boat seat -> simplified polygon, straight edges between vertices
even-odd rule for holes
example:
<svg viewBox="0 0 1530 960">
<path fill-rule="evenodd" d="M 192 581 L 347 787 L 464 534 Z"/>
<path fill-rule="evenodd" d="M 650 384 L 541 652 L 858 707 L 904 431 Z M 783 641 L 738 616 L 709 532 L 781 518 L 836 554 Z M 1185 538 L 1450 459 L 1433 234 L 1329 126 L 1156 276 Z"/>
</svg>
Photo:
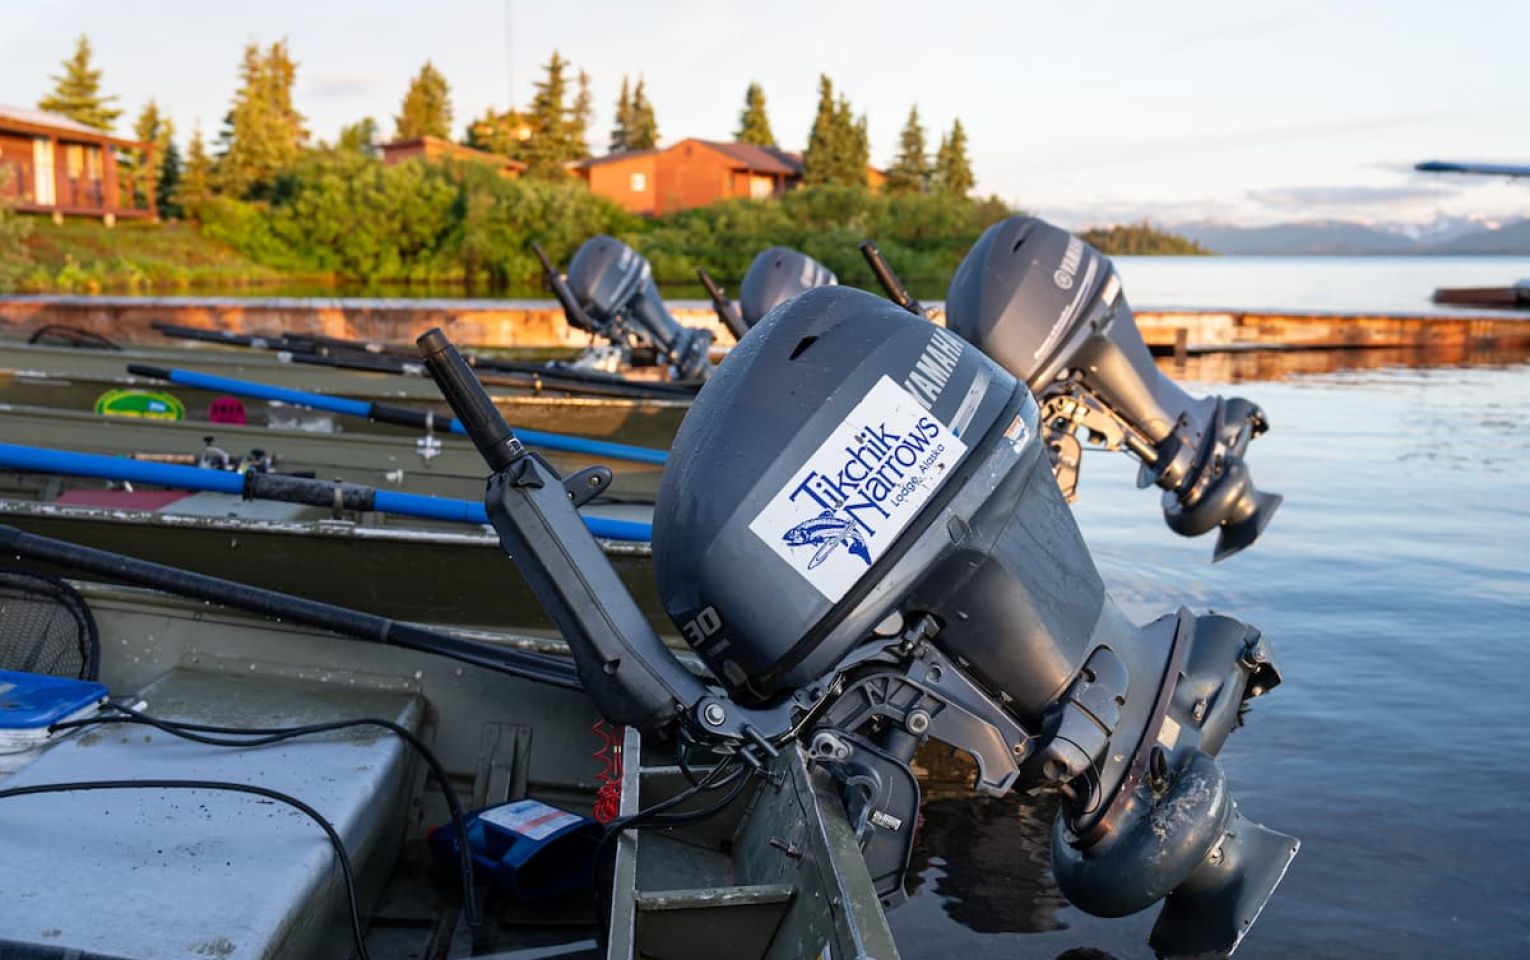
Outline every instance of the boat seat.
<svg viewBox="0 0 1530 960">
<path fill-rule="evenodd" d="M 342 959 L 352 950 L 341 873 L 334 850 L 318 826 L 295 809 L 251 795 L 199 790 L 113 790 L 13 797 L 0 802 L 0 956 L 61 951 L 141 960 L 203 956 L 240 960 L 282 956 Z M 339 832 L 355 865 L 363 911 L 389 873 L 400 846 L 416 760 L 408 746 L 381 729 L 357 728 L 250 749 L 198 745 L 140 725 L 90 727 L 56 743 L 5 782 L 6 787 L 74 781 L 154 779 L 230 781 L 260 785 L 294 796 L 317 809 Z M 368 688 L 363 680 L 306 681 L 263 675 L 246 661 L 223 669 L 174 668 L 140 693 L 148 713 L 162 718 L 227 726 L 291 726 L 344 718 L 376 717 L 417 730 L 423 714 L 422 700 L 410 690 Z"/>
</svg>

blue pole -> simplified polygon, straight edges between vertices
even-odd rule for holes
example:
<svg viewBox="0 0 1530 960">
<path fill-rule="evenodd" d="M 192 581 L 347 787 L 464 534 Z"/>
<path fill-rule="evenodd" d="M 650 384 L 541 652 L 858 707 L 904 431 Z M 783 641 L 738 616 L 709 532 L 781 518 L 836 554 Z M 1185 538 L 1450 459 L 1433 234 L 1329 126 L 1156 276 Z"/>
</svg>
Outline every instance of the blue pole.
<svg viewBox="0 0 1530 960">
<path fill-rule="evenodd" d="M 365 419 L 380 419 L 381 405 L 349 398 L 326 395 L 187 370 L 152 368 L 134 365 L 129 372 L 166 380 L 184 386 L 288 403 Z M 540 431 L 516 429 L 516 434 L 525 444 L 553 451 L 581 454 L 593 457 L 659 465 L 667 463 L 667 451 L 613 442 Z M 463 426 L 455 418 L 438 417 L 435 422 L 450 433 L 466 436 Z"/>
<path fill-rule="evenodd" d="M 243 495 L 245 478 L 239 473 L 4 443 L 0 443 L 0 468 L 98 478 L 114 481 L 150 484 L 175 488 Z M 482 503 L 456 499 L 390 491 L 376 490 L 373 503 L 378 511 L 458 523 L 481 525 L 490 523 Z M 651 524 L 592 516 L 584 516 L 584 522 L 593 535 L 607 539 L 646 542 L 651 540 Z"/>
</svg>

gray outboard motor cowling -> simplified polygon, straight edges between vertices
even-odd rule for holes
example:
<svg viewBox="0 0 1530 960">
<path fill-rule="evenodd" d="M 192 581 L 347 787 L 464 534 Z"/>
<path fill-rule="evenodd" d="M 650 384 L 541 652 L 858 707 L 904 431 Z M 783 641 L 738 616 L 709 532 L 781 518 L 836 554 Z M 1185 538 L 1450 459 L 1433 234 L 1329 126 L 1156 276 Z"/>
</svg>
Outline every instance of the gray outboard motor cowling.
<svg viewBox="0 0 1530 960">
<path fill-rule="evenodd" d="M 711 331 L 682 326 L 667 311 L 654 280 L 649 262 L 630 247 L 613 237 L 599 236 L 587 241 L 581 246 L 570 263 L 567 280 L 569 288 L 583 309 L 598 323 L 612 331 L 611 335 L 648 343 L 658 350 L 681 379 L 694 380 L 706 378 L 711 368 L 709 354 L 712 338 Z"/>
<path fill-rule="evenodd" d="M 1232 951 L 1258 914 L 1296 852 L 1297 841 L 1237 816 L 1215 757 L 1248 701 L 1280 683 L 1268 646 L 1257 631 L 1227 617 L 1178 611 L 1139 628 L 1109 598 L 1052 473 L 1035 401 L 1023 384 L 962 339 L 868 293 L 830 286 L 805 292 L 768 313 L 701 392 L 676 437 L 655 510 L 654 564 L 665 609 L 737 703 L 801 712 L 798 737 L 837 783 L 884 903 L 901 899 L 920 793 L 908 763 L 920 742 L 933 737 L 972 754 L 978 765 L 977 789 L 999 795 L 1020 785 L 1062 793 L 1054 840 L 1054 870 L 1064 892 L 1082 909 L 1112 917 L 1166 900 L 1151 942 L 1165 955 Z"/>
<path fill-rule="evenodd" d="M 757 255 L 747 271 L 740 287 L 739 304 L 744 323 L 752 328 L 773 308 L 808 289 L 839 284 L 836 275 L 816 259 L 791 248 L 777 246 L 768 249 Z"/>
<path fill-rule="evenodd" d="M 1256 405 L 1240 398 L 1191 397 L 1156 367 L 1136 325 L 1111 261 L 1076 236 L 1033 217 L 1012 217 L 985 230 L 952 279 L 946 301 L 947 327 L 978 347 L 1034 390 L 1043 408 L 1043 425 L 1057 460 L 1059 480 L 1071 500 L 1081 451 L 1076 434 L 1082 430 L 1111 449 L 1126 447 L 1142 461 L 1138 484 L 1161 486 L 1166 523 L 1177 532 L 1191 537 L 1220 528 L 1214 559 L 1222 559 L 1253 543 L 1272 517 L 1282 498 L 1256 490 L 1244 459 L 1248 443 L 1268 428 L 1264 414 Z"/>
</svg>

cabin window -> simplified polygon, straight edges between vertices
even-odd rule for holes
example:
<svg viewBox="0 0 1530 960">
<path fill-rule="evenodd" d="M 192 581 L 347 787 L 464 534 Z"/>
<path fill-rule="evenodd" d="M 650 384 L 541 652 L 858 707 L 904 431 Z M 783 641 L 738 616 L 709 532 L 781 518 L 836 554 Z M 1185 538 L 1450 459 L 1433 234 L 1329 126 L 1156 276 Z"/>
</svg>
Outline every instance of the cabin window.
<svg viewBox="0 0 1530 960">
<path fill-rule="evenodd" d="M 757 200 L 766 199 L 773 195 L 774 189 L 773 179 L 769 177 L 755 176 L 750 178 L 750 197 Z"/>
<path fill-rule="evenodd" d="M 636 193 L 641 193 L 646 191 L 646 175 L 643 173 L 633 173 L 630 177 L 630 191 Z"/>
<path fill-rule="evenodd" d="M 55 159 L 54 145 L 49 139 L 39 137 L 33 141 L 34 151 L 34 188 L 33 195 L 37 204 L 52 205 L 56 200 L 54 167 Z"/>
<path fill-rule="evenodd" d="M 77 144 L 68 144 L 65 149 L 66 169 L 69 177 L 76 179 L 83 177 L 85 168 L 85 149 L 83 145 Z"/>
</svg>

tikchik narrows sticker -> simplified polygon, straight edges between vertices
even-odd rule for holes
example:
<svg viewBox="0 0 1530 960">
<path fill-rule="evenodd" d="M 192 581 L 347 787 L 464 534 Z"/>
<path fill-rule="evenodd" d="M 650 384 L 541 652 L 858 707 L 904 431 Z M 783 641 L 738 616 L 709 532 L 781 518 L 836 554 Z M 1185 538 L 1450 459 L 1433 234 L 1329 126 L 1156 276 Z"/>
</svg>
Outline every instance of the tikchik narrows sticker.
<svg viewBox="0 0 1530 960">
<path fill-rule="evenodd" d="M 842 597 L 898 536 L 968 449 L 965 443 L 908 392 L 884 375 L 749 525 L 749 529 L 832 602 Z"/>
</svg>

